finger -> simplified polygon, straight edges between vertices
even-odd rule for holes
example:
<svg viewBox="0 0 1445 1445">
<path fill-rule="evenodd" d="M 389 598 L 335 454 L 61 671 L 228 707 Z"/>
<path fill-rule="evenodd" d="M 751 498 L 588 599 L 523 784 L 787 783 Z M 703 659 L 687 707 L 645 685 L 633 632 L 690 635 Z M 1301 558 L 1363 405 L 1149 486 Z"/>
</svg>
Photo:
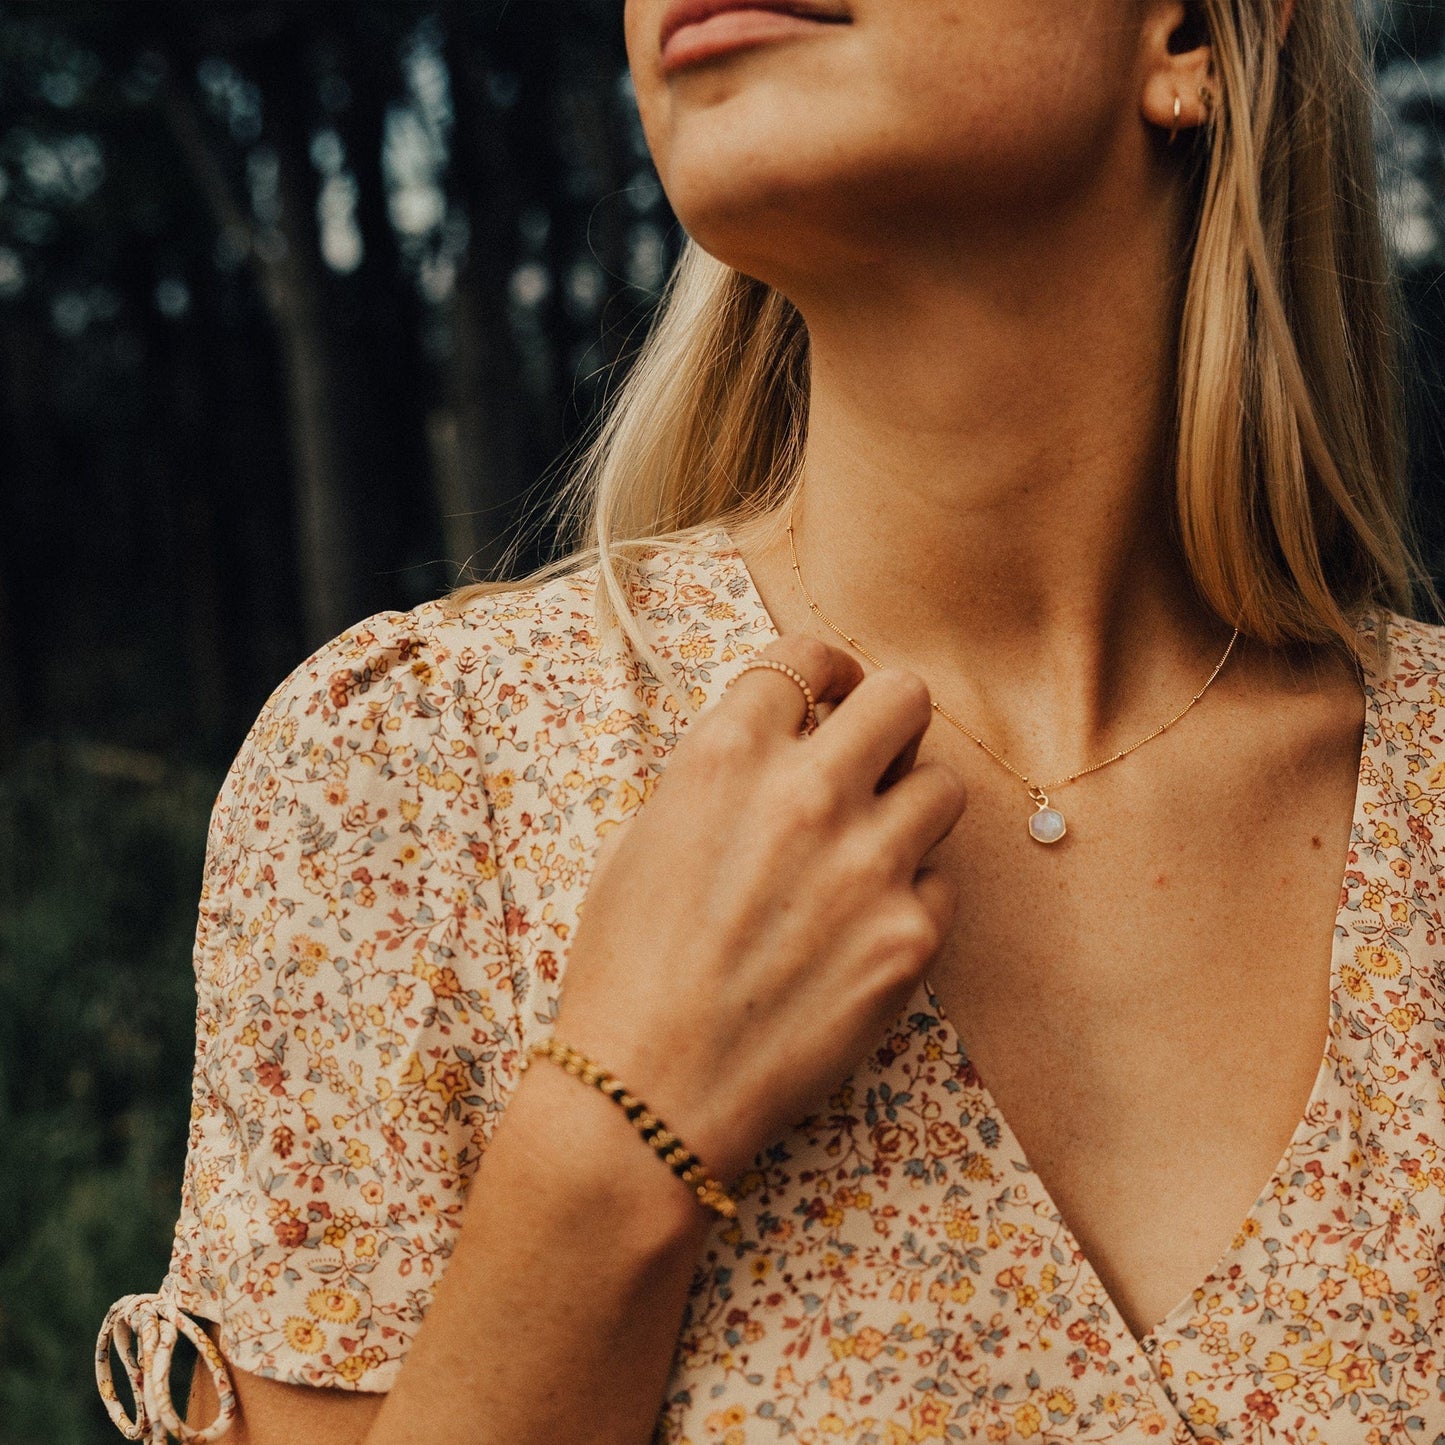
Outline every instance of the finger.
<svg viewBox="0 0 1445 1445">
<path fill-rule="evenodd" d="M 895 667 L 869 672 L 810 739 L 810 747 L 817 749 L 817 760 L 843 777 L 852 778 L 872 792 L 888 788 L 913 765 L 919 742 L 932 721 L 933 709 L 927 686 L 918 675 Z"/>
<path fill-rule="evenodd" d="M 959 891 L 956 881 L 946 870 L 930 867 L 919 869 L 914 881 L 914 891 L 920 902 L 938 927 L 941 935 L 946 936 L 954 920 L 957 910 Z"/>
<path fill-rule="evenodd" d="M 923 734 L 920 732 L 913 735 L 903 749 L 889 764 L 873 790 L 877 793 L 885 792 L 912 770 L 915 765 Z"/>
<path fill-rule="evenodd" d="M 774 667 L 753 667 L 734 675 L 725 690 L 727 697 L 716 706 L 726 706 L 754 720 L 767 729 L 796 734 L 807 716 L 807 700 L 798 682 Z M 810 636 L 798 634 L 777 639 L 759 653 L 759 659 L 781 662 L 796 670 L 807 682 L 817 706 L 839 703 L 860 683 L 864 675 L 861 664 L 848 653 Z"/>
<path fill-rule="evenodd" d="M 916 869 L 921 858 L 949 834 L 966 807 L 967 792 L 958 773 L 946 763 L 930 762 L 914 768 L 879 797 L 874 812 L 877 846 L 890 856 L 899 858 L 910 871 Z"/>
</svg>

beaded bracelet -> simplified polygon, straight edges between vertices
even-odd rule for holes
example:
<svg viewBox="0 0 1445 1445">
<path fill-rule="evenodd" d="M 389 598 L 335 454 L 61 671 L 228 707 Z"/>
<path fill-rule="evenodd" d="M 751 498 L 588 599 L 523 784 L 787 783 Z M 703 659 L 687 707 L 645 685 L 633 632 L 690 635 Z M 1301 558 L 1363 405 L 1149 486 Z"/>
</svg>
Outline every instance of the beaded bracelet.
<svg viewBox="0 0 1445 1445">
<path fill-rule="evenodd" d="M 700 1202 L 722 1217 L 730 1219 L 737 1217 L 737 1204 L 721 1185 L 710 1177 L 704 1165 L 662 1122 L 613 1075 L 578 1051 L 554 1038 L 536 1042 L 529 1047 L 521 1065 L 524 1072 L 534 1057 L 545 1057 L 559 1064 L 569 1073 L 598 1089 L 619 1105 L 645 1140 L 681 1180 L 693 1188 Z"/>
</svg>

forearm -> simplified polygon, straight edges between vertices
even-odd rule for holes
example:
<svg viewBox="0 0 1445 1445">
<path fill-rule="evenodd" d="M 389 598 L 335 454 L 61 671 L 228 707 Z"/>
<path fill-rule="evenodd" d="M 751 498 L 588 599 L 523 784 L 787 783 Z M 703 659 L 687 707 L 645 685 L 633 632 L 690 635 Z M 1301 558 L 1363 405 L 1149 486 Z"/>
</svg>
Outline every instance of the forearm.
<svg viewBox="0 0 1445 1445">
<path fill-rule="evenodd" d="M 616 1104 L 553 1066 L 530 1068 L 498 1125 L 471 1186 L 457 1246 L 398 1379 L 365 1439 L 365 1445 L 544 1445 L 563 1440 L 585 1445 L 645 1445 L 651 1436 L 670 1368 L 691 1271 L 713 1220 L 641 1139 Z"/>
</svg>

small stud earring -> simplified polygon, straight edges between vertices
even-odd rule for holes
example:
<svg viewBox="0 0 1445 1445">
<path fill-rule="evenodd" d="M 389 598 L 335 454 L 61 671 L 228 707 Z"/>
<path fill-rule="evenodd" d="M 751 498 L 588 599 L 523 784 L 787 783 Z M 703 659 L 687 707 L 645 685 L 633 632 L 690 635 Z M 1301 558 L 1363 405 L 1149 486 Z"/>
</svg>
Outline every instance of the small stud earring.
<svg viewBox="0 0 1445 1445">
<path fill-rule="evenodd" d="M 1173 111 L 1173 123 L 1170 131 L 1168 143 L 1172 145 L 1176 141 L 1182 108 L 1182 99 L 1176 91 L 1174 98 Z"/>
</svg>

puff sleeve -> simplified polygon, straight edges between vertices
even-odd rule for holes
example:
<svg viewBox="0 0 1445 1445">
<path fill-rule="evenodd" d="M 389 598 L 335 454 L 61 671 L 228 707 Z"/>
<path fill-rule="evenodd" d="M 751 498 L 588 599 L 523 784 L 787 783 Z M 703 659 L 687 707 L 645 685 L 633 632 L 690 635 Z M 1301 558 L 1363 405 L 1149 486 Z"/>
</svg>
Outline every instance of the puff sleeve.
<svg viewBox="0 0 1445 1445">
<path fill-rule="evenodd" d="M 129 1438 L 218 1438 L 235 1412 L 222 1360 L 204 1355 L 220 1386 L 222 1416 L 202 1435 L 183 1426 L 165 1388 L 165 1369 L 178 1333 L 199 1334 L 190 1316 L 215 1322 L 224 1356 L 247 1372 L 295 1383 L 384 1392 L 392 1384 L 456 1237 L 466 1187 L 517 1077 L 521 1049 L 505 884 L 485 777 L 490 740 L 484 643 L 429 607 L 377 616 L 328 643 L 281 684 L 257 718 L 224 782 L 212 813 L 194 955 L 198 1000 L 193 1102 L 181 1209 L 169 1271 L 158 1293 L 122 1299 L 108 1315 L 96 1352 L 102 1395 Z M 135 1421 L 122 1412 L 109 1372 L 112 1342 L 119 1348 L 138 1403 Z"/>
</svg>

